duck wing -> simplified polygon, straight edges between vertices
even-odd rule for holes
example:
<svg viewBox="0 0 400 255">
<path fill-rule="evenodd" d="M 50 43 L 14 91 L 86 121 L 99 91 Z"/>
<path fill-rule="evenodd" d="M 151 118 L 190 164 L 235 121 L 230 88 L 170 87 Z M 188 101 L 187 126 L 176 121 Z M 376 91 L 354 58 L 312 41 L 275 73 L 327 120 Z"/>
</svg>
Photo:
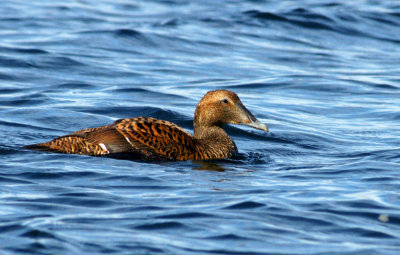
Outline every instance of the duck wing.
<svg viewBox="0 0 400 255">
<path fill-rule="evenodd" d="M 158 156 L 163 158 L 187 160 L 192 158 L 196 151 L 196 142 L 192 135 L 177 125 L 167 121 L 144 117 L 125 119 L 117 120 L 111 125 L 103 127 L 99 129 L 91 130 L 82 130 L 73 134 L 83 136 L 88 144 L 97 145 L 104 149 L 108 154 L 125 153 L 139 154 L 143 157 L 148 158 L 157 158 Z"/>
</svg>

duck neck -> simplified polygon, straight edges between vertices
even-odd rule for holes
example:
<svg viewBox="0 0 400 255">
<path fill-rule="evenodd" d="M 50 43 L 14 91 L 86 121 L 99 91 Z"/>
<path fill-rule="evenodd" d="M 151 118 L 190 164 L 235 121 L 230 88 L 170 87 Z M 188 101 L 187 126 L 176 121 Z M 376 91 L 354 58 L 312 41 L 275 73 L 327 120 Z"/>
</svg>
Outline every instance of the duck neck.
<svg viewBox="0 0 400 255">
<path fill-rule="evenodd" d="M 237 155 L 237 148 L 234 142 L 224 130 L 222 127 L 214 125 L 212 126 L 208 126 L 196 125 L 196 122 L 194 125 L 194 137 L 198 142 L 198 150 L 210 155 L 209 159 L 228 158 Z"/>
<path fill-rule="evenodd" d="M 222 128 L 222 127 L 214 125 L 212 126 L 208 126 L 196 125 L 196 122 L 194 125 L 194 136 L 196 139 L 207 140 L 218 140 L 222 138 L 228 138 L 230 139 L 228 135 Z"/>
</svg>

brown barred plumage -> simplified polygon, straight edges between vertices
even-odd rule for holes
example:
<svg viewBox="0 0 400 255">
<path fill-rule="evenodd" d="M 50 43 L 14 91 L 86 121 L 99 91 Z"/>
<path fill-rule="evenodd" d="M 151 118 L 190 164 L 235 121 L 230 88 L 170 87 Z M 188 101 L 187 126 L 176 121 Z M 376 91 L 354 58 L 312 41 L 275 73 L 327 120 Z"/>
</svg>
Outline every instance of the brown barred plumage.
<svg viewBox="0 0 400 255">
<path fill-rule="evenodd" d="M 94 156 L 108 155 L 117 157 L 122 154 L 126 157 L 137 158 L 146 160 L 154 159 L 200 160 L 229 158 L 236 155 L 237 151 L 236 145 L 222 128 L 221 124 L 243 124 L 269 132 L 268 128 L 257 120 L 244 106 L 236 94 L 227 90 L 218 90 L 208 92 L 199 103 L 195 111 L 194 126 L 194 136 L 175 124 L 167 121 L 146 117 L 117 120 L 113 124 L 101 127 L 84 129 L 55 139 L 49 142 L 31 145 L 24 147 L 30 149 L 89 155 Z"/>
</svg>

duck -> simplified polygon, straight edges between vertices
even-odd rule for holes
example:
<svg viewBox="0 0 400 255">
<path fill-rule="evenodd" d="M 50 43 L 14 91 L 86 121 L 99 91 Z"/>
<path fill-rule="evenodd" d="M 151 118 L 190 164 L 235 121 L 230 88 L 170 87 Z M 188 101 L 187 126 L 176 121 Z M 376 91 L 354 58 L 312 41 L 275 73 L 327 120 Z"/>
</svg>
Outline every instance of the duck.
<svg viewBox="0 0 400 255">
<path fill-rule="evenodd" d="M 206 93 L 199 102 L 194 112 L 193 135 L 184 129 L 171 122 L 148 117 L 140 117 L 120 119 L 109 125 L 93 128 L 86 128 L 64 136 L 58 137 L 48 142 L 29 145 L 23 148 L 27 149 L 72 154 L 79 154 L 93 156 L 103 156 L 118 157 L 122 155 L 127 158 L 146 160 L 210 160 L 234 158 L 238 155 L 237 146 L 224 129 L 225 124 L 245 125 L 257 129 L 269 132 L 268 127 L 259 121 L 254 116 L 243 104 L 236 93 L 229 90 L 214 90 Z"/>
</svg>

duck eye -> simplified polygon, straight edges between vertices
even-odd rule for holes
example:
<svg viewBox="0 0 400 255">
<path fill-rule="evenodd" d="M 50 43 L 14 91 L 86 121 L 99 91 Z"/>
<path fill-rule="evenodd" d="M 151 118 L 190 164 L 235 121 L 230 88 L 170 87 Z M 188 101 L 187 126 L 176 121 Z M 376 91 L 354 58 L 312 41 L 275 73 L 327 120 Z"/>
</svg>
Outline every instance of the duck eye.
<svg viewBox="0 0 400 255">
<path fill-rule="evenodd" d="M 222 102 L 226 104 L 227 102 L 228 104 L 228 100 L 227 99 L 223 99 Z"/>
</svg>

